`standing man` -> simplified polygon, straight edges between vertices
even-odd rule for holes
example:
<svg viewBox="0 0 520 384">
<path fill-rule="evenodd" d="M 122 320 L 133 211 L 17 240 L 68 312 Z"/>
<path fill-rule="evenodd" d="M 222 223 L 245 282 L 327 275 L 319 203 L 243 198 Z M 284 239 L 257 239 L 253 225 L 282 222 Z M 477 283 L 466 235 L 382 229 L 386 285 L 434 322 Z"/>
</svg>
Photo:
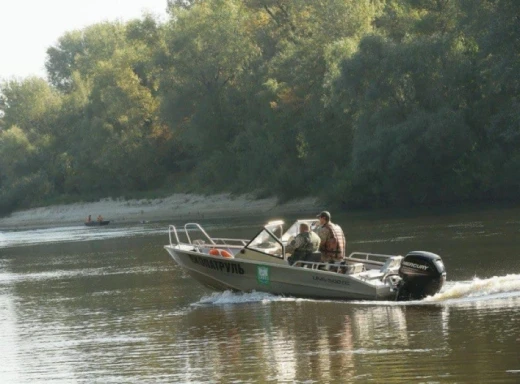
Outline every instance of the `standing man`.
<svg viewBox="0 0 520 384">
<path fill-rule="evenodd" d="M 330 213 L 327 211 L 322 211 L 317 217 L 319 218 L 320 224 L 316 230 L 321 240 L 319 249 L 321 252 L 321 262 L 336 262 L 340 261 L 344 258 L 345 254 L 346 243 L 344 233 L 340 226 L 332 223 Z"/>
<path fill-rule="evenodd" d="M 310 259 L 313 252 L 317 252 L 319 248 L 320 240 L 319 236 L 315 233 L 311 231 L 307 223 L 301 223 L 299 228 L 300 232 L 286 247 L 286 253 L 291 253 L 292 255 L 287 259 L 290 265 L 294 264 L 296 261 L 301 260 L 305 261 Z"/>
</svg>

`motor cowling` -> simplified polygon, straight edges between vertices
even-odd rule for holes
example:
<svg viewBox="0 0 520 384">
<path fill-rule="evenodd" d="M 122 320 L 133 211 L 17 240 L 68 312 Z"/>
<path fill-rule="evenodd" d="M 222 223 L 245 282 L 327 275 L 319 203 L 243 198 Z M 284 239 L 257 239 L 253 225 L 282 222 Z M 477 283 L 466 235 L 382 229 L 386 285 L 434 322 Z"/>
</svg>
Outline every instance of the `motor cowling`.
<svg viewBox="0 0 520 384">
<path fill-rule="evenodd" d="M 433 253 L 421 251 L 411 251 L 403 259 L 398 273 L 402 280 L 401 280 L 397 296 L 397 300 L 420 300 L 427 296 L 433 295 L 439 292 L 443 285 L 446 279 L 446 272 L 445 267 L 440 256 Z"/>
</svg>

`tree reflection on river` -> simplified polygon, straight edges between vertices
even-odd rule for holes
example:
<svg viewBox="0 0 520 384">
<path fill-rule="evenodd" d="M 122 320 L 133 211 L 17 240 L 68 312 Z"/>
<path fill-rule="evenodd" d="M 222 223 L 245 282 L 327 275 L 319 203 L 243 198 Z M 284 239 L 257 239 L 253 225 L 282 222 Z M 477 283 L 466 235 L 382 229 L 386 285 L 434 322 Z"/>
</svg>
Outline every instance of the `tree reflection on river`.
<svg viewBox="0 0 520 384">
<path fill-rule="evenodd" d="M 405 254 L 408 250 L 422 249 L 441 254 L 447 267 L 448 281 L 440 294 L 427 300 L 409 303 L 320 301 L 279 297 L 261 293 L 213 293 L 188 277 L 170 258 L 162 247 L 168 240 L 166 224 L 100 229 L 90 233 L 78 228 L 2 233 L 0 251 L 0 373 L 3 383 L 68 382 L 154 383 L 309 382 L 353 382 L 396 383 L 411 382 L 452 383 L 456 382 L 515 383 L 520 379 L 518 348 L 520 340 L 520 231 L 519 210 L 494 209 L 472 213 L 378 217 L 371 214 L 352 214 L 333 217 L 346 231 L 349 250 Z M 246 221 L 209 221 L 204 225 L 213 236 L 252 237 L 265 218 L 251 218 Z"/>
</svg>

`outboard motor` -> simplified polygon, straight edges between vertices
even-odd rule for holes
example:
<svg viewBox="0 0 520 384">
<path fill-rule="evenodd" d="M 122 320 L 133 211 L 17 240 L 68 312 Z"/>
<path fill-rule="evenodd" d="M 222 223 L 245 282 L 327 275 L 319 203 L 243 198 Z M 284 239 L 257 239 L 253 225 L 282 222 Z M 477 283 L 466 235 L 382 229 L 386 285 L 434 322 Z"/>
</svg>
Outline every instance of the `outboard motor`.
<svg viewBox="0 0 520 384">
<path fill-rule="evenodd" d="M 440 291 L 446 279 L 446 272 L 445 267 L 440 256 L 433 253 L 421 251 L 412 251 L 407 254 L 402 261 L 399 271 L 399 275 L 402 279 L 399 284 L 399 289 L 397 295 L 397 301 L 414 300 L 420 300 L 427 296 L 433 295 Z"/>
</svg>

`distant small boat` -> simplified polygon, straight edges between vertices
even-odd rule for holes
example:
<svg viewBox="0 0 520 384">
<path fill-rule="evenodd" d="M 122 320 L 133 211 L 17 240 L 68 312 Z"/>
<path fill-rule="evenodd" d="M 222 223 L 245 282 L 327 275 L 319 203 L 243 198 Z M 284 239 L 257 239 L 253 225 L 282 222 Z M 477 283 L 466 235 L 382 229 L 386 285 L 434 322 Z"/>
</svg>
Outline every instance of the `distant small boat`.
<svg viewBox="0 0 520 384">
<path fill-rule="evenodd" d="M 85 222 L 85 225 L 88 226 L 102 226 L 107 225 L 111 222 L 108 220 L 104 221 L 95 221 Z"/>
</svg>

